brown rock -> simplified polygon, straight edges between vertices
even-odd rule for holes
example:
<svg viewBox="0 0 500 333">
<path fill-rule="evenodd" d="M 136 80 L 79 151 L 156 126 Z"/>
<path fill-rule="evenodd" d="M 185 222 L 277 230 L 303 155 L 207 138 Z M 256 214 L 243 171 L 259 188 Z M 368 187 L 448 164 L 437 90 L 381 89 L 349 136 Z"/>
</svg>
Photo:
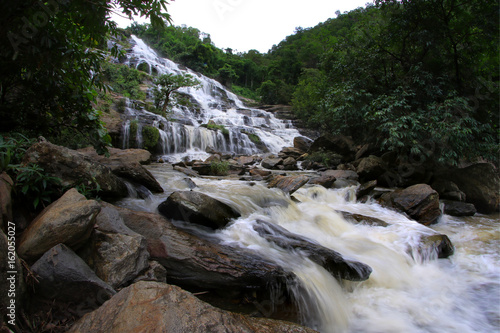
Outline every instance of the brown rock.
<svg viewBox="0 0 500 333">
<path fill-rule="evenodd" d="M 259 168 L 254 168 L 249 170 L 250 175 L 255 176 L 267 177 L 268 176 L 272 174 L 272 172 L 268 170 L 258 169 Z"/>
<path fill-rule="evenodd" d="M 69 333 L 88 333 L 86 332 L 103 333 L 176 332 L 203 333 L 209 332 L 218 333 L 228 332 L 249 333 L 265 332 L 274 333 L 282 332 L 311 333 L 316 331 L 294 324 L 260 318 L 253 318 L 242 315 L 221 310 L 201 301 L 191 294 L 175 286 L 161 283 L 141 281 L 121 291 L 97 310 L 86 315 L 70 329 Z"/>
<path fill-rule="evenodd" d="M 427 225 L 437 223 L 437 221 L 441 215 L 441 211 L 439 205 L 439 194 L 428 185 L 424 184 L 418 184 L 409 187 L 403 190 L 398 190 L 384 194 L 380 199 L 380 201 L 383 205 L 394 208 L 407 214 L 411 218 L 422 224 Z"/>
<path fill-rule="evenodd" d="M 237 211 L 226 204 L 207 195 L 199 192 L 191 191 L 179 191 L 171 194 L 166 201 L 162 202 L 158 207 L 158 211 L 167 218 L 198 224 L 215 229 L 224 227 L 232 220 L 241 216 Z"/>
<path fill-rule="evenodd" d="M 45 170 L 45 172 L 51 176 L 61 178 L 63 187 L 74 187 L 82 184 L 89 185 L 99 183 L 100 190 L 99 195 L 105 198 L 121 198 L 126 197 L 128 193 L 127 188 L 124 182 L 112 172 L 110 168 L 79 152 L 47 142 L 39 142 L 31 146 L 27 151 L 24 158 L 24 163 L 36 163 Z"/>
<path fill-rule="evenodd" d="M 358 161 L 357 166 L 357 172 L 360 178 L 366 181 L 371 180 L 375 180 L 383 174 L 386 170 L 384 161 L 380 158 L 373 155 L 368 156 L 370 157 L 363 158 Z"/>
<path fill-rule="evenodd" d="M 323 172 L 322 173 L 323 176 L 332 176 L 338 179 L 344 179 L 353 180 L 357 181 L 359 177 L 357 173 L 353 171 L 349 170 L 327 170 Z"/>
<path fill-rule="evenodd" d="M 304 175 L 285 176 L 277 175 L 273 175 L 273 176 L 268 184 L 268 188 L 272 188 L 276 187 L 282 190 L 286 193 L 291 194 L 307 183 L 310 178 Z"/>
<path fill-rule="evenodd" d="M 320 175 L 322 176 L 312 178 L 310 179 L 309 184 L 318 185 L 320 185 L 326 188 L 331 188 L 336 180 L 337 179 L 333 176 L 329 175 Z"/>
<path fill-rule="evenodd" d="M 293 139 L 294 148 L 296 148 L 303 152 L 307 152 L 312 144 L 313 142 L 313 140 L 303 136 L 298 136 Z"/>
<path fill-rule="evenodd" d="M 47 251 L 57 244 L 62 243 L 74 249 L 79 248 L 89 237 L 95 223 L 95 219 L 101 208 L 98 202 L 94 200 L 88 200 L 74 189 L 71 189 L 60 198 L 42 211 L 22 234 L 19 241 L 18 252 L 19 256 L 27 261 L 36 260 Z"/>
</svg>

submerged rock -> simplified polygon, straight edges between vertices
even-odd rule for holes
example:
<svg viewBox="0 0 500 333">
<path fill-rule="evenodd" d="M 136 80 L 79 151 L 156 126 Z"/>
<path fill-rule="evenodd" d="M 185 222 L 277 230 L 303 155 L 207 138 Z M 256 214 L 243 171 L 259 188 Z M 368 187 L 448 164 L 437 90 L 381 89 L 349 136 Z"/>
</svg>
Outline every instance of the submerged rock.
<svg viewBox="0 0 500 333">
<path fill-rule="evenodd" d="M 218 309 L 200 300 L 188 292 L 178 287 L 162 283 L 141 281 L 122 290 L 109 301 L 97 310 L 86 315 L 67 332 L 72 333 L 85 333 L 89 332 L 100 333 L 173 332 L 183 332 L 196 333 L 219 332 L 258 333 L 262 332 L 277 333 L 283 332 L 312 333 L 316 331 L 296 324 L 261 318 L 254 318 Z"/>
<path fill-rule="evenodd" d="M 94 200 L 88 200 L 75 189 L 71 189 L 65 193 L 62 197 L 50 205 L 42 211 L 22 234 L 19 241 L 18 252 L 19 256 L 28 261 L 36 260 L 48 250 L 57 244 L 62 243 L 76 250 L 87 241 L 93 229 L 96 217 L 101 208 L 98 202 Z"/>
<path fill-rule="evenodd" d="M 332 274 L 336 278 L 354 281 L 363 281 L 368 279 L 372 271 L 371 267 L 365 264 L 358 262 L 346 260 L 337 252 L 317 244 L 313 241 L 306 238 L 290 232 L 281 226 L 264 221 L 258 220 L 253 228 L 259 235 L 268 241 L 274 243 L 278 246 L 289 251 L 300 250 L 300 255 L 304 255 L 319 265 L 323 267 Z"/>
<path fill-rule="evenodd" d="M 215 229 L 224 227 L 233 219 L 240 217 L 240 213 L 226 204 L 207 195 L 199 192 L 191 191 L 181 191 L 172 193 L 167 200 L 161 203 L 158 207 L 159 212 L 166 217 L 171 219 L 194 223 Z"/>
</svg>

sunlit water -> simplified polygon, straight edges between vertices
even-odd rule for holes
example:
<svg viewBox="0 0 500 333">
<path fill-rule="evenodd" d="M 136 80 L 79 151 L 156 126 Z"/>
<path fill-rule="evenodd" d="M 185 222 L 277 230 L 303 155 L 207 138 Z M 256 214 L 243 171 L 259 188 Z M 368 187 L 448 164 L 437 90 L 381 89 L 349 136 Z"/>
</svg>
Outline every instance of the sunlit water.
<svg viewBox="0 0 500 333">
<path fill-rule="evenodd" d="M 444 216 L 439 223 L 430 229 L 410 220 L 403 215 L 384 208 L 375 203 L 360 204 L 354 201 L 354 188 L 328 190 L 318 186 L 305 186 L 293 195 L 300 203 L 293 201 L 279 190 L 267 188 L 265 183 L 195 178 L 196 190 L 212 196 L 232 206 L 242 213 L 242 217 L 217 234 L 227 244 L 249 249 L 293 271 L 300 282 L 300 288 L 291 291 L 299 304 L 304 324 L 326 333 L 341 332 L 405 333 L 432 332 L 500 332 L 500 268 L 498 215 L 463 218 Z M 339 252 L 346 258 L 359 261 L 371 266 L 373 271 L 369 279 L 363 282 L 336 281 L 328 272 L 300 254 L 288 252 L 263 239 L 253 230 L 252 225 L 258 219 L 278 224 L 292 232 L 301 235 Z M 153 165 L 149 168 L 167 192 L 147 200 L 131 199 L 124 200 L 119 204 L 140 210 L 153 211 L 172 191 L 190 189 L 185 175 L 172 170 L 169 165 Z M 455 246 L 455 254 L 447 259 L 437 259 L 419 253 L 420 236 L 436 233 L 447 234 Z M 376 217 L 388 223 L 387 227 L 350 223 L 339 214 L 339 210 Z"/>
</svg>

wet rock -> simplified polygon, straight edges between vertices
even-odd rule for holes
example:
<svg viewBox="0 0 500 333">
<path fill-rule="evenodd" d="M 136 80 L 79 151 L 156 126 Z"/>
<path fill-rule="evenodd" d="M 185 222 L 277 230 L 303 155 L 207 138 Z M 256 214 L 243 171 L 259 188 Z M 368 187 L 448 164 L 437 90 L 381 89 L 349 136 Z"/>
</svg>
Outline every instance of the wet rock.
<svg viewBox="0 0 500 333">
<path fill-rule="evenodd" d="M 444 207 L 443 212 L 448 215 L 460 217 L 461 216 L 473 216 L 477 212 L 475 207 L 473 204 L 464 202 L 456 201 L 443 200 Z"/>
<path fill-rule="evenodd" d="M 110 298 L 115 292 L 111 287 L 95 275 L 88 265 L 68 247 L 62 244 L 58 244 L 45 253 L 30 269 L 36 274 L 39 283 L 36 287 L 36 293 L 48 299 L 56 299 L 61 301 L 78 303 L 82 302 L 95 304 L 95 307 Z"/>
<path fill-rule="evenodd" d="M 128 193 L 126 185 L 119 177 L 114 174 L 110 168 L 79 152 L 47 142 L 38 142 L 31 146 L 25 154 L 24 163 L 34 163 L 42 167 L 47 174 L 62 179 L 62 187 L 74 187 L 81 184 L 90 185 L 98 184 L 101 190 L 98 194 L 104 198 L 114 199 L 126 197 Z"/>
<path fill-rule="evenodd" d="M 368 156 L 370 157 L 363 158 L 357 161 L 357 172 L 361 180 L 372 180 L 376 179 L 382 175 L 386 171 L 386 167 L 384 161 L 380 158 L 373 155 Z"/>
<path fill-rule="evenodd" d="M 267 289 L 270 284 L 282 283 L 293 275 L 285 272 L 279 267 L 245 250 L 219 244 L 215 240 L 204 239 L 199 236 L 187 232 L 175 226 L 163 217 L 157 214 L 142 212 L 137 212 L 122 208 L 118 208 L 120 214 L 129 228 L 146 237 L 149 252 L 152 259 L 157 261 L 167 269 L 169 282 L 184 286 L 198 287 L 205 289 L 240 290 Z"/>
<path fill-rule="evenodd" d="M 466 201 L 466 195 L 459 188 L 455 183 L 449 180 L 443 179 L 438 179 L 431 184 L 431 187 L 438 192 L 441 199 L 456 201 Z"/>
<path fill-rule="evenodd" d="M 298 136 L 294 138 L 293 143 L 294 147 L 303 152 L 307 152 L 310 148 L 313 142 L 313 140 L 303 136 Z"/>
<path fill-rule="evenodd" d="M 427 225 L 436 223 L 441 215 L 441 211 L 439 205 L 439 194 L 428 185 L 424 184 L 417 184 L 402 190 L 398 190 L 382 195 L 379 201 L 382 205 L 396 209 L 407 214 L 411 218 L 422 224 Z"/>
<path fill-rule="evenodd" d="M 256 161 L 255 157 L 253 156 L 241 156 L 237 158 L 237 160 L 240 164 L 245 165 L 250 165 L 255 163 Z"/>
<path fill-rule="evenodd" d="M 332 176 L 338 179 L 345 179 L 357 181 L 359 177 L 357 173 L 351 170 L 327 170 L 323 172 L 322 171 L 321 175 L 326 176 Z"/>
<path fill-rule="evenodd" d="M 300 255 L 306 256 L 314 262 L 323 267 L 338 279 L 342 279 L 354 281 L 363 281 L 368 279 L 372 271 L 370 267 L 362 263 L 353 261 L 345 260 L 342 255 L 335 251 L 327 248 L 315 243 L 314 241 L 290 232 L 284 228 L 266 221 L 258 220 L 253 228 L 260 236 L 282 248 L 289 251 L 301 250 Z"/>
<path fill-rule="evenodd" d="M 282 149 L 278 155 L 282 158 L 285 159 L 288 157 L 298 158 L 304 154 L 306 152 L 299 149 L 292 147 L 286 147 Z"/>
<path fill-rule="evenodd" d="M 12 199 L 11 194 L 13 186 L 13 182 L 11 178 L 7 173 L 4 172 L 0 174 L 0 230 L 7 230 L 5 227 L 9 221 L 13 223 L 12 206 Z"/>
<path fill-rule="evenodd" d="M 192 170 L 196 172 L 200 175 L 212 175 L 212 167 L 211 163 L 199 162 L 195 162 L 192 167 Z"/>
<path fill-rule="evenodd" d="M 257 176 L 266 177 L 271 175 L 272 173 L 271 171 L 267 170 L 260 169 L 256 168 L 252 169 L 250 169 L 249 172 L 251 176 Z"/>
<path fill-rule="evenodd" d="M 340 211 L 340 212 L 344 218 L 344 219 L 348 220 L 357 224 L 360 223 L 375 226 L 387 227 L 389 224 L 386 222 L 380 219 L 360 214 L 350 213 L 351 212 Z"/>
<path fill-rule="evenodd" d="M 166 217 L 171 219 L 194 223 L 215 229 L 224 227 L 232 220 L 241 216 L 237 211 L 226 204 L 207 195 L 199 192 L 191 191 L 173 192 L 166 200 L 158 206 L 159 212 Z"/>
<path fill-rule="evenodd" d="M 181 172 L 190 177 L 199 177 L 199 173 L 191 169 L 184 167 L 178 166 L 174 166 L 173 169 L 177 171 Z"/>
<path fill-rule="evenodd" d="M 360 185 L 356 191 L 356 197 L 359 199 L 369 194 L 374 190 L 377 185 L 377 180 L 373 180 L 369 181 Z"/>
<path fill-rule="evenodd" d="M 94 148 L 90 147 L 76 150 L 104 164 L 109 163 L 112 161 L 118 161 L 124 164 L 135 163 L 139 163 L 143 165 L 151 163 L 151 159 L 152 155 L 148 150 L 140 149 L 128 149 L 108 148 L 109 157 L 102 155 L 98 155 Z"/>
<path fill-rule="evenodd" d="M 499 191 L 500 185 L 500 178 L 498 170 L 492 165 L 488 163 L 478 163 L 465 168 L 456 170 L 449 176 L 452 181 L 457 184 L 461 191 L 465 193 L 467 202 L 474 204 L 478 212 L 486 214 L 489 214 L 499 210 L 500 204 L 500 195 Z"/>
<path fill-rule="evenodd" d="M 311 178 L 309 181 L 309 184 L 316 185 L 320 185 L 326 188 L 331 188 L 336 180 L 337 179 L 333 176 L 329 175 L 322 175 L 320 176 Z"/>
<path fill-rule="evenodd" d="M 274 157 L 267 157 L 269 158 L 265 158 L 261 163 L 262 167 L 266 168 L 267 169 L 273 169 L 282 164 L 283 163 L 283 159 L 282 158 Z"/>
<path fill-rule="evenodd" d="M 285 159 L 284 160 L 283 162 L 284 170 L 297 170 L 297 162 L 294 157 L 289 157 Z"/>
<path fill-rule="evenodd" d="M 75 189 L 71 189 L 64 194 L 60 199 L 50 205 L 42 211 L 22 234 L 19 241 L 18 252 L 19 256 L 27 261 L 36 260 L 48 250 L 57 244 L 62 243 L 76 250 L 87 241 L 94 226 L 96 217 L 101 208 L 98 202 L 94 200 L 88 200 Z"/>
<path fill-rule="evenodd" d="M 420 241 L 421 242 L 418 250 L 420 254 L 423 258 L 447 258 L 454 254 L 454 247 L 447 235 L 441 234 L 431 234 L 429 235 L 422 235 Z"/>
<path fill-rule="evenodd" d="M 286 193 L 291 194 L 307 183 L 309 181 L 309 177 L 304 175 L 283 176 L 279 175 L 273 175 L 268 184 L 268 188 L 278 188 L 282 190 Z"/>
<path fill-rule="evenodd" d="M 154 282 L 146 282 L 142 281 L 122 290 L 99 309 L 84 316 L 70 329 L 68 333 L 85 333 L 90 332 L 101 333 L 164 332 L 186 332 L 195 333 L 218 332 L 231 332 L 254 333 L 263 332 L 276 333 L 281 332 L 312 333 L 317 331 L 294 324 L 269 319 L 248 317 L 241 314 L 232 313 L 214 307 L 200 300 L 191 294 L 176 286 Z"/>
</svg>

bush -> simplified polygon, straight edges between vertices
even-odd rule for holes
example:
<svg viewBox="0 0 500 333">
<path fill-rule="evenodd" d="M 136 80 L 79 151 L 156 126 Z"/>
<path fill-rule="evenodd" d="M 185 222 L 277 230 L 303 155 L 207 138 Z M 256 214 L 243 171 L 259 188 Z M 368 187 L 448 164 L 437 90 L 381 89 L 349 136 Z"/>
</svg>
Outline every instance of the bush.
<svg viewBox="0 0 500 333">
<path fill-rule="evenodd" d="M 151 150 L 149 151 L 154 151 L 154 150 L 158 143 L 160 136 L 160 134 L 158 128 L 150 126 L 144 126 L 142 130 L 144 149 Z"/>
<path fill-rule="evenodd" d="M 213 175 L 220 176 L 224 176 L 228 175 L 229 171 L 229 163 L 226 161 L 212 161 L 210 165 L 211 173 Z"/>
</svg>

